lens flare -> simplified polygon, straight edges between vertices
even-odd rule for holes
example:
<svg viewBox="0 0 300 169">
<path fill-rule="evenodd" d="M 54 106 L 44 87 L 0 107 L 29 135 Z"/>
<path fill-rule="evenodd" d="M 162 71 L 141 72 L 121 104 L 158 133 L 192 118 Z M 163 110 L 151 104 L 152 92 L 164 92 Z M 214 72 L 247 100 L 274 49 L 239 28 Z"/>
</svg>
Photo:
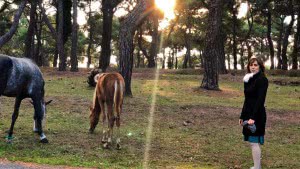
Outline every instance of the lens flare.
<svg viewBox="0 0 300 169">
<path fill-rule="evenodd" d="M 153 131 L 154 115 L 156 103 L 156 98 L 158 90 L 158 86 L 159 74 L 159 69 L 157 66 L 155 74 L 155 78 L 153 90 L 152 95 L 152 100 L 150 108 L 148 123 L 148 127 L 146 133 L 146 142 L 144 156 L 143 167 L 144 169 L 148 169 L 149 157 L 149 152 L 151 148 L 152 132 Z"/>
<path fill-rule="evenodd" d="M 159 69 L 157 64 L 155 74 L 154 84 L 151 98 L 152 98 L 149 115 L 148 121 L 148 125 L 146 133 L 146 138 L 144 155 L 143 166 L 144 169 L 148 169 L 149 167 L 149 152 L 151 148 L 152 135 L 153 131 L 153 127 L 155 110 L 157 97 L 158 92 L 158 88 L 159 74 L 160 74 Z M 161 1 L 157 0 L 156 1 L 157 6 L 159 4 L 161 5 L 160 9 L 165 8 L 170 9 L 173 11 L 175 4 L 175 0 L 159 0 Z M 160 40 L 159 48 L 159 52 L 162 47 L 163 41 L 164 39 L 162 34 L 161 33 Z M 173 3 L 171 4 L 169 4 L 170 1 Z M 172 7 L 173 8 L 169 8 L 171 5 Z M 168 8 L 167 7 L 165 6 L 168 6 Z"/>
</svg>

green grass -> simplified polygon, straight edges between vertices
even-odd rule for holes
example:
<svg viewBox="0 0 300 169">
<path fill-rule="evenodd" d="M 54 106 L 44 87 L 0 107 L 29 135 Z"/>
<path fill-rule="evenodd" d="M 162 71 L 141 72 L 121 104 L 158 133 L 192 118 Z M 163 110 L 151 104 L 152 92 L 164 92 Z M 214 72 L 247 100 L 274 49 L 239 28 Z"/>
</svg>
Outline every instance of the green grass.
<svg viewBox="0 0 300 169">
<path fill-rule="evenodd" d="M 134 77 L 132 83 L 133 98 L 126 97 L 124 101 L 121 129 L 122 150 L 111 149 L 105 150 L 101 148 L 101 136 L 102 124 L 100 123 L 93 134 L 88 134 L 89 122 L 89 107 L 92 102 L 94 89 L 87 86 L 85 75 L 80 74 L 52 76 L 45 76 L 46 84 L 46 100 L 51 99 L 55 100 L 47 107 L 47 122 L 45 131 L 50 143 L 45 145 L 38 143 L 38 136 L 32 132 L 32 125 L 33 109 L 28 100 L 24 100 L 20 109 L 20 114 L 15 126 L 15 138 L 12 144 L 7 144 L 4 138 L 9 127 L 14 102 L 12 98 L 0 97 L 0 133 L 2 137 L 0 144 L 0 158 L 6 158 L 13 161 L 23 161 L 44 164 L 107 168 L 143 168 L 143 160 L 150 105 L 152 101 L 152 96 L 154 82 L 152 72 L 148 70 L 145 74 L 139 77 Z M 187 75 L 180 73 L 165 73 L 160 75 L 157 91 L 157 95 L 149 162 L 150 168 L 198 168 L 205 169 L 248 168 L 252 165 L 250 149 L 242 140 L 241 129 L 237 124 L 239 115 L 243 101 L 243 85 L 241 76 L 221 75 L 220 80 L 220 91 L 207 91 L 199 88 L 202 79 L 202 75 Z M 263 168 L 300 168 L 300 163 L 298 159 L 300 155 L 300 134 L 299 117 L 300 110 L 299 106 L 300 92 L 299 86 L 280 86 L 273 84 L 272 80 L 277 79 L 298 81 L 299 78 L 279 76 L 274 77 L 269 76 L 270 83 L 266 101 L 268 116 L 266 142 L 263 148 Z M 193 122 L 186 126 L 182 123 L 188 120 Z"/>
<path fill-rule="evenodd" d="M 222 76 L 220 82 L 220 87 L 221 91 L 210 91 L 199 89 L 202 76 L 194 75 L 168 75 L 161 75 L 158 88 L 160 98 L 158 103 L 163 105 L 174 104 L 174 102 L 181 105 L 195 105 L 202 104 L 212 106 L 220 106 L 241 107 L 243 103 L 243 82 L 238 82 L 228 81 L 225 77 L 222 82 Z M 270 82 L 266 102 L 268 109 L 281 110 L 288 110 L 295 111 L 299 110 L 300 98 L 300 86 L 279 86 L 274 84 Z M 138 93 L 146 93 L 148 97 L 151 97 L 151 94 L 154 80 L 138 80 L 133 84 L 133 88 L 138 90 Z M 280 77 L 281 80 L 292 79 L 300 81 L 300 78 Z M 240 80 L 242 81 L 242 76 Z"/>
</svg>

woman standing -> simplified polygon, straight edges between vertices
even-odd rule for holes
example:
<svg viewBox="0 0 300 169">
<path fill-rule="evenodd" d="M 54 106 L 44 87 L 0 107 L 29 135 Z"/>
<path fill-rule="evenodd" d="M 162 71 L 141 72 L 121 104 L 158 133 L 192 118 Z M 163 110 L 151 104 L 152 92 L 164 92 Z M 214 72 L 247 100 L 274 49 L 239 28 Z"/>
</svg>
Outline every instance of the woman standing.
<svg viewBox="0 0 300 169">
<path fill-rule="evenodd" d="M 265 68 L 263 62 L 259 59 L 254 57 L 250 59 L 247 68 L 247 73 L 244 78 L 244 92 L 245 98 L 243 108 L 240 117 L 239 124 L 244 126 L 243 129 L 244 141 L 248 141 L 251 147 L 254 165 L 251 169 L 261 169 L 261 150 L 260 145 L 264 145 L 264 138 L 266 122 L 266 113 L 264 105 L 268 86 L 268 80 L 265 76 Z"/>
</svg>

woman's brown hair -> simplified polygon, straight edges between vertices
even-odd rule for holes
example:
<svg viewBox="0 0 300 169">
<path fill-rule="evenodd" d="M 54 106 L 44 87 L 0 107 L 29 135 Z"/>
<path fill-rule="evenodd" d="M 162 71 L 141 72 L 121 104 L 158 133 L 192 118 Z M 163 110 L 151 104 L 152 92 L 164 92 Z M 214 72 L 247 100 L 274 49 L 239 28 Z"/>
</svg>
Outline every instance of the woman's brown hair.
<svg viewBox="0 0 300 169">
<path fill-rule="evenodd" d="M 252 72 L 250 70 L 250 65 L 254 63 L 256 60 L 258 64 L 261 72 L 264 74 L 265 74 L 265 67 L 263 61 L 259 58 L 253 57 L 251 58 L 250 59 L 247 65 L 247 73 L 248 73 Z"/>
</svg>

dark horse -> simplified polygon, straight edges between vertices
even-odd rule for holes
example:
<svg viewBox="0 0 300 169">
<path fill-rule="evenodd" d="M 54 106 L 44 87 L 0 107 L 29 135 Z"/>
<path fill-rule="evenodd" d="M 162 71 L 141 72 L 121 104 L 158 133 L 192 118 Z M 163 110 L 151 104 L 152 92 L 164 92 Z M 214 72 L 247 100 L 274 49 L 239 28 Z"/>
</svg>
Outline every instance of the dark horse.
<svg viewBox="0 0 300 169">
<path fill-rule="evenodd" d="M 7 140 L 11 142 L 12 138 L 14 125 L 19 113 L 19 109 L 21 102 L 24 98 L 31 98 L 34 109 L 34 126 L 33 130 L 39 134 L 41 143 L 49 143 L 42 129 L 42 121 L 44 116 L 46 112 L 46 104 L 49 104 L 52 100 L 46 103 L 44 100 L 44 80 L 41 72 L 37 65 L 34 64 L 31 60 L 23 58 L 16 58 L 0 54 L 0 96 L 2 95 L 10 97 L 15 97 L 14 111 L 12 115 L 12 120 L 10 128 L 8 132 Z"/>
</svg>

